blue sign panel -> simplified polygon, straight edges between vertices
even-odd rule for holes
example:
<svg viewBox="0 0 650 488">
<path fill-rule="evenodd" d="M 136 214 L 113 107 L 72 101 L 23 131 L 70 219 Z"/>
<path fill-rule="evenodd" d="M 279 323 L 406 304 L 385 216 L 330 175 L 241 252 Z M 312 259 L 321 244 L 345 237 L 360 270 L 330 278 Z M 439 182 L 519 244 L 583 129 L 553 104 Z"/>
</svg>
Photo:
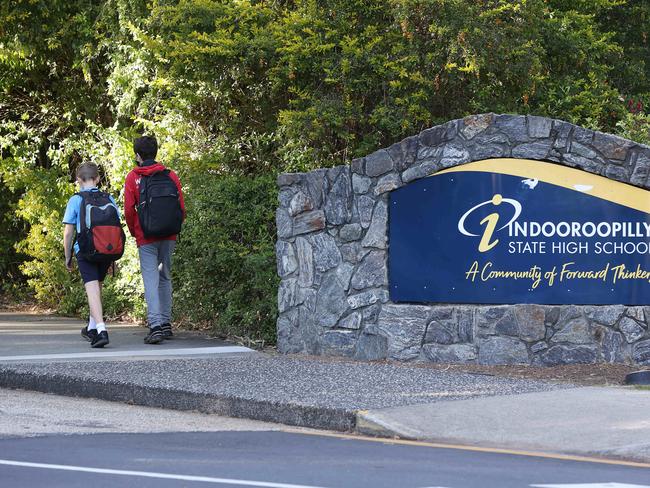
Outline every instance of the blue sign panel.
<svg viewBox="0 0 650 488">
<path fill-rule="evenodd" d="M 470 303 L 500 304 L 523 303 L 554 304 L 611 304 L 650 305 L 650 192 L 578 170 L 542 162 L 513 159 L 496 159 L 473 163 L 443 171 L 392 192 L 389 204 L 389 284 L 391 301 L 398 302 Z"/>
</svg>

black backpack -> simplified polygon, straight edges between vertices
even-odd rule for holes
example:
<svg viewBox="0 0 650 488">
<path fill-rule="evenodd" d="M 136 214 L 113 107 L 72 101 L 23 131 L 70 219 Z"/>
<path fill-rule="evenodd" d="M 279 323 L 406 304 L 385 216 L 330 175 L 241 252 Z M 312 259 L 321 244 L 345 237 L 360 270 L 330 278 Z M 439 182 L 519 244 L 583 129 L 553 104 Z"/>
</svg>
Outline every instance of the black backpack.
<svg viewBox="0 0 650 488">
<path fill-rule="evenodd" d="M 76 236 L 76 240 L 79 245 L 79 256 L 88 261 L 95 262 L 111 262 L 120 259 L 124 253 L 125 235 L 121 224 L 117 207 L 110 199 L 108 193 L 97 191 L 84 191 L 77 193 L 82 199 L 79 217 L 80 229 Z"/>
<path fill-rule="evenodd" d="M 144 236 L 148 238 L 157 237 L 168 237 L 180 233 L 183 219 L 183 214 L 180 202 L 180 196 L 178 188 L 169 175 L 170 171 L 166 169 L 147 176 L 141 176 L 139 187 L 139 202 L 137 206 L 138 217 Z"/>
</svg>

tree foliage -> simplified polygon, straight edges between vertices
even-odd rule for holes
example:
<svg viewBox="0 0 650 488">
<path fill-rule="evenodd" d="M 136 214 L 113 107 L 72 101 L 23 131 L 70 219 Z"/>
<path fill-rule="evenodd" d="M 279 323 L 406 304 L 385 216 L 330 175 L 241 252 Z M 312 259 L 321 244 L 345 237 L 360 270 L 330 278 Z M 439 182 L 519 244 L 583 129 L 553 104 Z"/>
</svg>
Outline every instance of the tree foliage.
<svg viewBox="0 0 650 488">
<path fill-rule="evenodd" d="M 95 161 L 103 168 L 103 187 L 119 197 L 125 174 L 133 165 L 130 140 L 142 132 L 154 133 L 161 143 L 160 158 L 190 182 L 188 201 L 209 195 L 223 203 L 224 209 L 239 208 L 238 199 L 268 175 L 344 163 L 435 124 L 472 113 L 499 112 L 546 115 L 648 142 L 650 135 L 646 108 L 650 102 L 650 6 L 643 0 L 31 0 L 5 0 L 0 6 L 0 206 L 3 211 L 0 244 L 10 251 L 0 259 L 1 282 L 16 281 L 16 261 L 39 299 L 73 313 L 84 305 L 77 278 L 64 273 L 59 242 L 63 205 L 73 191 L 72 176 L 80 161 Z M 266 228 L 267 212 L 248 213 L 251 234 L 265 243 L 260 249 L 244 245 L 219 227 L 218 262 L 231 262 L 226 248 L 239 249 L 247 273 L 229 274 L 225 266 L 215 265 L 219 272 L 196 277 L 196 283 L 213 283 L 211 313 L 244 323 L 256 313 L 270 324 L 273 320 L 272 287 L 261 267 L 269 266 L 267 253 L 273 232 L 257 234 L 251 230 Z M 143 314 L 133 243 L 123 263 L 124 273 L 107 287 L 109 312 Z M 248 305 L 237 298 L 233 306 L 217 299 L 246 281 L 248 275 L 252 287 L 270 294 Z M 193 227 L 186 241 L 179 246 L 179 268 L 190 281 L 186 259 L 198 259 L 196 243 L 210 240 Z M 224 225 L 242 228 L 236 212 L 223 211 Z"/>
</svg>

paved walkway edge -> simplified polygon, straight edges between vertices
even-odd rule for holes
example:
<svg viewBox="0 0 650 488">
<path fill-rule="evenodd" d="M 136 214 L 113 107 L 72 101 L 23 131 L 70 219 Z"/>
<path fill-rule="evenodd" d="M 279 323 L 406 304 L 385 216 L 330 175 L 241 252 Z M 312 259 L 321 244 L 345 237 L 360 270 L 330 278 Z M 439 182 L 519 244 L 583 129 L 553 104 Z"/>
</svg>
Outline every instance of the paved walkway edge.
<svg viewBox="0 0 650 488">
<path fill-rule="evenodd" d="M 218 415 L 279 423 L 296 426 L 349 432 L 355 430 L 356 416 L 355 411 L 307 406 L 287 403 L 279 403 L 227 396 L 209 395 L 180 390 L 148 387 L 126 383 L 108 382 L 97 380 L 84 380 L 63 375 L 43 375 L 13 371 L 3 366 L 0 370 L 0 387 L 29 390 L 68 396 L 84 397 L 154 407 L 181 410 L 189 410 Z"/>
<path fill-rule="evenodd" d="M 458 401 L 395 407 L 357 412 L 356 432 L 379 437 L 392 437 L 452 445 L 469 445 L 479 448 L 512 450 L 630 461 L 650 464 L 650 396 L 645 392 L 623 387 L 584 387 L 567 390 L 561 397 L 555 392 L 534 392 L 515 395 L 485 397 Z"/>
</svg>

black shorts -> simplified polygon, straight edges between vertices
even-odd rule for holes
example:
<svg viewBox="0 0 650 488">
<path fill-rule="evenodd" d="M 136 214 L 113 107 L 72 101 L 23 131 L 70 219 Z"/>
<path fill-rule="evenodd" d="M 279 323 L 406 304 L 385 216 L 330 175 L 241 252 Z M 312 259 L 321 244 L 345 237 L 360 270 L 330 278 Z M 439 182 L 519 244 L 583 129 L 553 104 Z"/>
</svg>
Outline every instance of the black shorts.
<svg viewBox="0 0 650 488">
<path fill-rule="evenodd" d="M 76 256 L 79 270 L 84 284 L 89 282 L 96 281 L 103 282 L 112 262 L 89 262 L 78 256 Z"/>
</svg>

